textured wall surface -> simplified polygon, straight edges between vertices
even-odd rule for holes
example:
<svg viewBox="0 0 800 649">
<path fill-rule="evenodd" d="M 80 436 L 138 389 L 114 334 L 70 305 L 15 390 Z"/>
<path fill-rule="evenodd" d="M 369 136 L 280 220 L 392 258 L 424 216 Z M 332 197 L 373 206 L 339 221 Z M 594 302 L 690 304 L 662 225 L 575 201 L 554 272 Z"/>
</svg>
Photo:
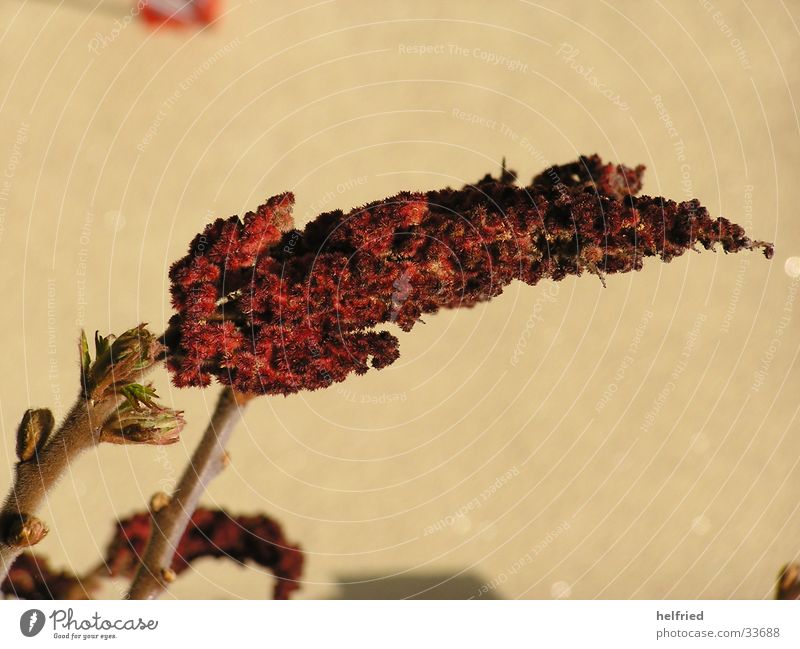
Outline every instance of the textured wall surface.
<svg viewBox="0 0 800 649">
<path fill-rule="evenodd" d="M 212 485 L 203 502 L 244 513 L 264 511 L 276 516 L 308 553 L 304 597 L 769 598 L 778 569 L 800 553 L 798 378 L 800 287 L 798 214 L 800 125 L 795 106 L 800 5 L 729 0 L 662 2 L 357 2 L 282 3 L 230 0 L 220 23 L 201 32 L 153 32 L 131 17 L 131 5 L 91 0 L 7 0 L 0 4 L 0 283 L 4 304 L 0 312 L 0 485 L 11 477 L 14 430 L 25 407 L 49 405 L 62 415 L 77 391 L 76 341 L 80 327 L 119 332 L 143 320 L 160 331 L 170 314 L 165 270 L 209 219 L 253 209 L 266 196 L 292 189 L 300 225 L 323 209 L 348 208 L 407 189 L 462 185 L 498 168 L 503 155 L 525 180 L 546 166 L 596 152 L 610 160 L 647 164 L 644 193 L 701 201 L 777 247 L 771 263 L 759 254 L 688 254 L 667 265 L 651 259 L 639 273 L 610 277 L 607 288 L 590 275 L 530 288 L 515 283 L 492 304 L 434 316 L 402 338 L 402 358 L 392 366 L 323 391 L 255 401 L 231 443 L 232 466 Z M 53 531 L 40 547 L 57 563 L 79 569 L 95 564 L 115 518 L 140 508 L 153 491 L 173 485 L 202 430 L 218 389 L 176 390 L 163 369 L 154 378 L 165 400 L 185 410 L 189 424 L 180 443 L 166 449 L 115 447 L 88 454 L 76 463 L 41 514 Z M 175 584 L 178 597 L 264 597 L 268 579 L 258 570 L 208 562 Z"/>
</svg>

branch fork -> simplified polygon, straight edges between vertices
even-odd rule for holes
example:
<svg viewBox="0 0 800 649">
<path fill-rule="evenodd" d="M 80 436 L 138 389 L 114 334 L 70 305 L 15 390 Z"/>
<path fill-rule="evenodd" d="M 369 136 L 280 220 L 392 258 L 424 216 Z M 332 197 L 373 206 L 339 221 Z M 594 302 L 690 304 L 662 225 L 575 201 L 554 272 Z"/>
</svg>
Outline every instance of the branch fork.
<svg viewBox="0 0 800 649">
<path fill-rule="evenodd" d="M 95 335 L 95 357 L 92 361 L 85 333 L 80 338 L 81 391 L 61 426 L 54 432 L 54 417 L 49 409 L 31 409 L 25 412 L 17 432 L 17 461 L 13 484 L 0 512 L 0 584 L 5 579 L 12 564 L 23 550 L 39 543 L 47 535 L 47 526 L 34 515 L 73 460 L 82 453 L 102 442 L 161 444 L 175 442 L 185 423 L 181 412 L 162 407 L 156 401 L 157 396 L 152 386 L 140 383 L 146 373 L 154 367 L 163 352 L 163 345 L 141 324 L 117 337 Z"/>
</svg>

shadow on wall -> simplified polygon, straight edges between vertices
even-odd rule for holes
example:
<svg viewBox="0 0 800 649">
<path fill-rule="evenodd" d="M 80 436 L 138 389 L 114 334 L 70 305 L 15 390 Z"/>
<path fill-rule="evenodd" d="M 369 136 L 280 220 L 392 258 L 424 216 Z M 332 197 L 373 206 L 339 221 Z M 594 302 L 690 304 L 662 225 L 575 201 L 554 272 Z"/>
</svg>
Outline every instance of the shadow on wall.
<svg viewBox="0 0 800 649">
<path fill-rule="evenodd" d="M 486 591 L 485 580 L 468 573 L 457 574 L 438 572 L 434 573 L 409 573 L 401 575 L 384 575 L 368 574 L 339 576 L 339 587 L 334 599 L 351 600 L 396 600 L 403 599 L 436 600 L 497 599 L 503 599 L 501 594 L 494 590 Z"/>
</svg>

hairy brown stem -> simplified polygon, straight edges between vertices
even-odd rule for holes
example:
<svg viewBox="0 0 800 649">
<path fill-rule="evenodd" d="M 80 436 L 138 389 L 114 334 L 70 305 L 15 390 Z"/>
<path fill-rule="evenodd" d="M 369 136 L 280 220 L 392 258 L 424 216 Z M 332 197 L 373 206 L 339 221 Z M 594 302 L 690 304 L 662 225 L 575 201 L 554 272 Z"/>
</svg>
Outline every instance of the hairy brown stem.
<svg viewBox="0 0 800 649">
<path fill-rule="evenodd" d="M 58 480 L 77 456 L 98 443 L 102 426 L 119 404 L 121 397 L 109 398 L 96 403 L 80 394 L 61 426 L 42 447 L 34 451 L 29 459 L 20 459 L 16 466 L 14 481 L 0 513 L 0 583 L 5 579 L 12 564 L 23 551 L 43 538 L 48 530 L 34 515 Z"/>
<path fill-rule="evenodd" d="M 152 534 L 128 595 L 129 599 L 154 599 L 160 595 L 174 576 L 171 566 L 178 544 L 185 531 L 202 495 L 210 481 L 221 471 L 226 461 L 225 447 L 235 426 L 241 417 L 243 408 L 255 395 L 239 393 L 226 386 L 220 395 L 210 422 L 171 498 L 166 499 L 155 496 L 151 505 L 153 519 Z"/>
</svg>

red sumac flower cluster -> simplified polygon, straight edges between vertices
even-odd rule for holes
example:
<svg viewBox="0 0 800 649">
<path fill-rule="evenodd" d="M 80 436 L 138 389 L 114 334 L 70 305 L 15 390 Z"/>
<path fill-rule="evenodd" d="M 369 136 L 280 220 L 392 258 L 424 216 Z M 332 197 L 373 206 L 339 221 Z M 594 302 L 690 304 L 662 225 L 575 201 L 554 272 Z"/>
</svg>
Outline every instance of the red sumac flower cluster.
<svg viewBox="0 0 800 649">
<path fill-rule="evenodd" d="M 638 195 L 644 168 L 606 164 L 594 156 L 542 171 L 528 186 L 519 186 L 513 173 L 505 170 L 498 179 L 488 175 L 473 185 L 424 193 L 407 192 L 343 213 L 339 210 L 321 214 L 301 230 L 291 228 L 292 194 L 273 196 L 255 212 L 214 222 L 192 241 L 187 255 L 174 264 L 170 271 L 172 302 L 176 311 L 167 333 L 168 361 L 176 386 L 207 385 L 212 377 L 245 393 L 286 394 L 325 387 L 372 367 L 384 368 L 399 356 L 397 337 L 377 326 L 391 322 L 408 332 L 424 315 L 445 308 L 469 307 L 500 294 L 513 279 L 532 285 L 545 278 L 556 280 L 586 272 L 601 276 L 641 269 L 644 257 L 658 256 L 665 262 L 699 245 L 709 249 L 718 243 L 728 253 L 762 246 L 767 257 L 772 256 L 772 245 L 751 241 L 741 227 L 723 218 L 712 219 L 697 200 L 680 202 Z"/>
</svg>

